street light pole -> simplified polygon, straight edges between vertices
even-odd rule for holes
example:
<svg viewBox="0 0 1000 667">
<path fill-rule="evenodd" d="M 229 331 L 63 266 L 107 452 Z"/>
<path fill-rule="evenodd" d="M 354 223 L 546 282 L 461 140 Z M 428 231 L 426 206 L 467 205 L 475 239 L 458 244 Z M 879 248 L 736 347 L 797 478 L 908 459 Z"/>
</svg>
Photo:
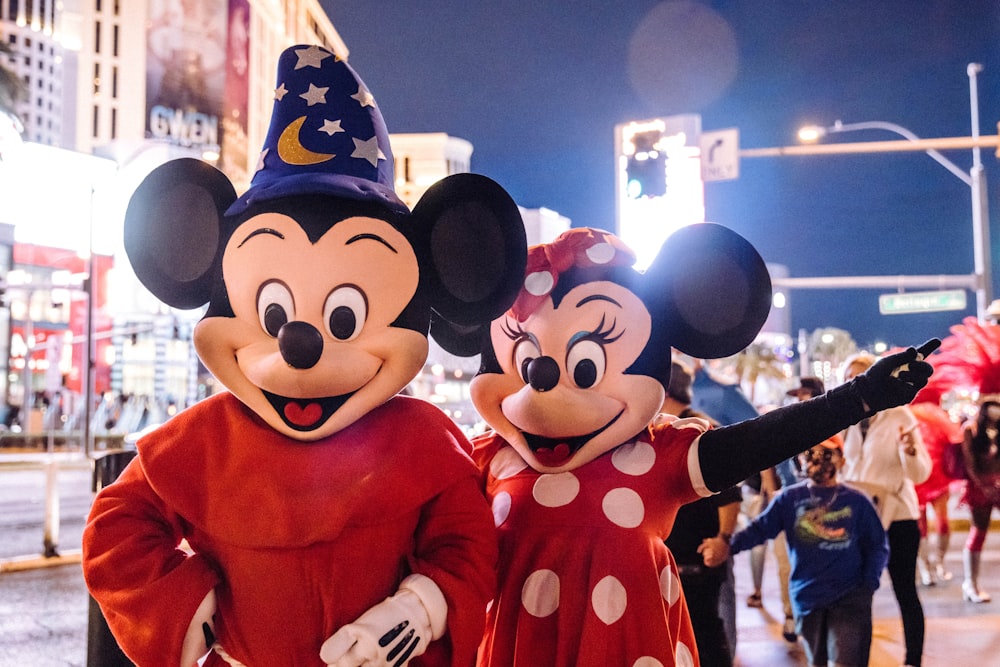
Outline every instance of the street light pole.
<svg viewBox="0 0 1000 667">
<path fill-rule="evenodd" d="M 981 282 L 976 291 L 977 297 L 977 317 L 983 322 L 992 297 L 991 291 L 992 283 L 990 249 L 988 203 L 984 169 L 981 160 L 981 152 L 978 146 L 972 148 L 973 162 L 970 172 L 972 201 L 975 266 L 976 275 Z M 967 67 L 970 89 L 971 127 L 971 136 L 976 140 L 979 136 L 979 125 L 977 75 L 982 69 L 982 64 L 970 63 Z"/>
<path fill-rule="evenodd" d="M 805 141 L 816 140 L 827 134 L 863 130 L 886 130 L 902 136 L 917 149 L 923 149 L 931 157 L 971 188 L 974 268 L 973 278 L 978 320 L 984 321 L 992 296 L 992 283 L 990 254 L 988 202 L 985 181 L 985 174 L 980 155 L 982 142 L 979 133 L 977 75 L 982 69 L 982 64 L 970 63 L 967 68 L 970 84 L 970 98 L 972 133 L 965 147 L 971 147 L 973 152 L 973 165 L 968 173 L 938 151 L 936 147 L 955 148 L 960 147 L 953 141 L 938 141 L 922 139 L 908 129 L 897 124 L 883 121 L 871 121 L 845 124 L 839 120 L 827 128 L 812 126 L 800 129 L 799 138 Z M 840 145 L 844 152 L 874 152 L 883 150 L 872 142 L 873 146 L 863 147 Z M 885 146 L 885 151 L 902 148 Z M 996 145 L 995 136 L 987 145 Z"/>
</svg>

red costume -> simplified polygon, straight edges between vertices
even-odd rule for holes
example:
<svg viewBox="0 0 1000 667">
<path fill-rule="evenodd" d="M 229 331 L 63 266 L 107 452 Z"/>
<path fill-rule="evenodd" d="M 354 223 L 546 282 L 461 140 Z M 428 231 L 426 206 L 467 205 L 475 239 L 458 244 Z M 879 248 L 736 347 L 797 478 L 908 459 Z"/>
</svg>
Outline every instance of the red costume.
<svg viewBox="0 0 1000 667">
<path fill-rule="evenodd" d="M 323 47 L 302 45 L 286 49 L 279 61 L 271 124 L 250 186 L 239 198 L 229 177 L 197 159 L 173 160 L 150 172 L 133 194 L 125 216 L 124 243 L 137 277 L 155 296 L 174 308 L 207 307 L 192 336 L 201 363 L 228 392 L 192 406 L 138 441 L 138 458 L 96 498 L 84 536 L 83 574 L 120 648 L 142 667 L 210 665 L 367 667 L 411 664 L 466 667 L 473 662 L 495 581 L 496 537 L 467 439 L 438 408 L 399 395 L 427 362 L 429 335 L 454 355 L 471 356 L 476 350 L 452 347 L 449 333 L 487 325 L 515 301 L 526 260 L 525 234 L 518 207 L 500 186 L 484 176 L 460 173 L 442 179 L 424 193 L 412 211 L 396 196 L 388 130 L 369 90 L 345 61 Z"/>
<path fill-rule="evenodd" d="M 701 476 L 690 445 L 708 426 L 701 420 L 689 419 L 660 430 L 654 440 L 646 437 L 622 446 L 571 472 L 539 474 L 496 434 L 475 439 L 474 459 L 487 473 L 487 492 L 492 504 L 501 547 L 499 577 L 502 587 L 488 615 L 481 665 L 576 667 L 605 667 L 609 665 L 694 666 L 695 642 L 674 559 L 664 544 L 679 506 L 700 497 L 691 485 L 691 473 Z"/>
<path fill-rule="evenodd" d="M 396 591 L 401 575 L 419 571 L 437 581 L 451 607 L 465 610 L 449 617 L 447 640 L 435 642 L 414 664 L 450 664 L 466 664 L 481 636 L 482 620 L 476 602 L 489 597 L 495 555 L 491 537 L 480 529 L 489 520 L 463 434 L 438 409 L 415 399 L 397 397 L 344 430 L 316 442 L 295 442 L 273 431 L 228 392 L 208 399 L 183 412 L 138 444 L 139 458 L 97 499 L 86 545 L 88 582 L 103 602 L 110 626 L 129 655 L 141 665 L 178 663 L 165 647 L 180 646 L 196 603 L 214 586 L 218 595 L 218 643 L 234 660 L 259 665 L 322 665 L 318 648 L 335 630 Z M 408 424 L 421 424 L 420 437 L 400 437 Z M 184 538 L 196 555 L 187 555 L 176 546 Z M 216 655 L 208 665 L 226 664 Z"/>
<path fill-rule="evenodd" d="M 945 451 L 953 443 L 960 443 L 962 438 L 961 428 L 949 418 L 948 414 L 938 406 L 927 403 L 913 403 L 911 410 L 918 421 L 921 436 L 932 462 L 931 473 L 926 480 L 915 487 L 920 505 L 923 506 L 950 492 L 950 486 L 956 480 L 947 474 L 942 462 Z"/>
</svg>

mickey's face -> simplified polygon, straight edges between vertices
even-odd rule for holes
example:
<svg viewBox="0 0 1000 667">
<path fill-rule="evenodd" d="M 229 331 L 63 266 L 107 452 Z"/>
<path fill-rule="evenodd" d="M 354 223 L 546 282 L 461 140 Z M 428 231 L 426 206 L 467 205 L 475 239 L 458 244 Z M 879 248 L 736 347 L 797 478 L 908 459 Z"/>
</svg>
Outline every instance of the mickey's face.
<svg viewBox="0 0 1000 667">
<path fill-rule="evenodd" d="M 651 318 L 645 304 L 629 289 L 609 281 L 592 281 L 573 287 L 556 305 L 549 297 L 528 318 L 519 322 L 509 313 L 491 325 L 492 345 L 502 373 L 481 373 L 471 383 L 472 398 L 480 415 L 536 470 L 547 474 L 575 469 L 628 440 L 644 429 L 657 412 L 665 393 L 661 382 L 651 377 L 625 373 L 650 341 Z"/>
<path fill-rule="evenodd" d="M 298 440 L 315 440 L 337 432 L 396 394 L 416 375 L 427 357 L 427 338 L 418 331 L 391 326 L 416 293 L 419 276 L 418 262 L 409 241 L 386 221 L 368 217 L 352 217 L 337 223 L 313 243 L 295 219 L 280 213 L 262 213 L 238 225 L 224 249 L 222 272 L 234 317 L 206 317 L 196 326 L 194 342 L 201 359 L 218 380 L 274 429 Z"/>
</svg>

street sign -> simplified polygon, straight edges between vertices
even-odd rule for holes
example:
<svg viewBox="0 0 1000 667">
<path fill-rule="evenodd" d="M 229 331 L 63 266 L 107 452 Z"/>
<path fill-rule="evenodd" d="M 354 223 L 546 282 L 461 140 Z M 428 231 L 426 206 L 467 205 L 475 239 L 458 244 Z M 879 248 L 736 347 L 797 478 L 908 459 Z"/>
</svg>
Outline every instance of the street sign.
<svg viewBox="0 0 1000 667">
<path fill-rule="evenodd" d="M 726 129 L 701 133 L 700 139 L 702 180 L 706 182 L 710 181 L 731 180 L 739 178 L 739 137 L 737 128 Z"/>
<path fill-rule="evenodd" d="M 879 297 L 879 312 L 884 315 L 957 310 L 962 310 L 966 308 L 966 291 L 959 289 L 954 290 L 946 290 L 919 292 L 884 294 Z"/>
</svg>

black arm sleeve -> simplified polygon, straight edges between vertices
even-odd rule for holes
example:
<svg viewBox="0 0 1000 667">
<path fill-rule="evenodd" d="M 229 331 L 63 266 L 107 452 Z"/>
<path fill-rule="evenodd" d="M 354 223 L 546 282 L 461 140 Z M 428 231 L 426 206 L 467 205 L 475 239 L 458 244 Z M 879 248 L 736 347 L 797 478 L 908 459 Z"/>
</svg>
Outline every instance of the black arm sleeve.
<svg viewBox="0 0 1000 667">
<path fill-rule="evenodd" d="M 752 419 L 708 431 L 701 436 L 699 443 L 699 458 L 703 477 L 706 487 L 715 492 L 737 484 L 751 475 L 774 465 L 805 450 L 856 423 L 866 416 L 864 404 L 855 382 L 850 382 L 811 399 L 779 408 Z"/>
</svg>

